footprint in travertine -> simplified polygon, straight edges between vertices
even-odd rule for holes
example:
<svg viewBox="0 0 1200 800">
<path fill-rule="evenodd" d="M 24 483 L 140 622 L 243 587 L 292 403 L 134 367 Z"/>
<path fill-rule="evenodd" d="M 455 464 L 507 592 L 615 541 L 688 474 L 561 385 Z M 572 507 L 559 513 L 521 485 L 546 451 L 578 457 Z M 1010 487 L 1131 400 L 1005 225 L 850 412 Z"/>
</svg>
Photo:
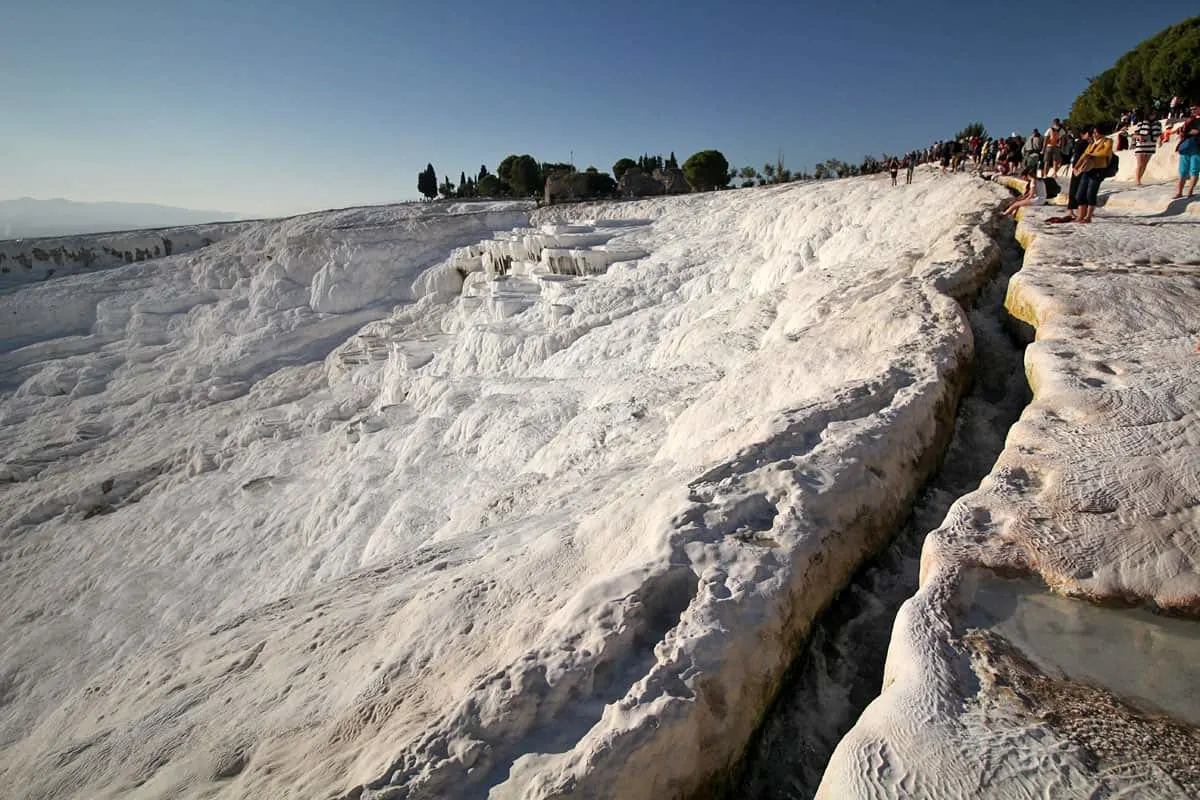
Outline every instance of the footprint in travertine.
<svg viewBox="0 0 1200 800">
<path fill-rule="evenodd" d="M 970 518 L 972 525 L 979 529 L 987 529 L 991 527 L 993 519 L 990 511 L 982 507 L 973 507 L 970 512 Z"/>
<path fill-rule="evenodd" d="M 244 771 L 250 760 L 250 747 L 244 744 L 217 748 L 209 773 L 212 780 L 226 780 L 236 776 Z"/>
<path fill-rule="evenodd" d="M 1119 389 L 1127 386 L 1127 381 L 1123 378 L 1126 372 L 1118 363 L 1095 360 L 1087 360 L 1080 365 L 1082 380 L 1086 385 L 1097 388 L 1106 387 L 1113 389 Z"/>
</svg>

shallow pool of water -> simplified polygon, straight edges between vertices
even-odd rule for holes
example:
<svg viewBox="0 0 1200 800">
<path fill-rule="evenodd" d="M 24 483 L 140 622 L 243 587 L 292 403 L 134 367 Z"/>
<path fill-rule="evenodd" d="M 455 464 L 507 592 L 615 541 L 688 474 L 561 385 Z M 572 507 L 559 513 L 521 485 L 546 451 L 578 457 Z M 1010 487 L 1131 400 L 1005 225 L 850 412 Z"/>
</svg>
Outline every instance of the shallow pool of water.
<svg viewBox="0 0 1200 800">
<path fill-rule="evenodd" d="M 1054 594 L 1035 581 L 1006 579 L 991 575 L 982 579 L 968 618 L 969 627 L 986 628 L 1006 638 L 1048 675 L 1060 674 L 1073 681 L 1104 689 L 1143 711 L 1164 713 L 1193 725 L 1200 725 L 1200 622 L 1161 616 L 1140 608 L 1109 608 Z"/>
</svg>

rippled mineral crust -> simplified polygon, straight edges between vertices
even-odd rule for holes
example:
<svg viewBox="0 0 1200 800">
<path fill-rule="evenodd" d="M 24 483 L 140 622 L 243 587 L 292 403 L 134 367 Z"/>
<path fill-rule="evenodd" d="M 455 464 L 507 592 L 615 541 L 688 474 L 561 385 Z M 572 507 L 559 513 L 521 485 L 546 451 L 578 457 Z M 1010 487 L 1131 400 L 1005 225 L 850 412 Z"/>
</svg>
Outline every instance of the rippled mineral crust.
<svg viewBox="0 0 1200 800">
<path fill-rule="evenodd" d="M 835 751 L 819 792 L 819 797 L 985 797 L 1104 796 L 1122 791 L 1149 797 L 1196 797 L 1200 790 L 1196 761 L 1200 748 L 1193 709 L 1168 693 L 1196 657 L 1146 657 L 1121 667 L 1131 679 L 1079 667 L 1074 653 L 1055 653 L 1054 647 L 1088 649 L 1101 661 L 1106 647 L 1133 647 L 1137 640 L 1172 642 L 1194 655 L 1200 592 L 1200 356 L 1195 352 L 1200 336 L 1200 220 L 1194 203 L 1171 200 L 1168 185 L 1137 190 L 1117 184 L 1092 225 L 1047 225 L 1044 220 L 1058 209 L 1031 209 L 1022 216 L 1017 234 L 1028 247 L 1023 269 L 1010 281 L 1010 313 L 1036 328 L 1037 340 L 1027 349 L 1025 366 L 1036 397 L 1010 432 L 1004 452 L 978 490 L 960 499 L 924 545 L 920 589 L 897 616 L 881 694 Z M 1064 603 L 1106 606 L 1137 606 L 1182 617 L 1183 632 L 1170 632 L 1150 614 L 1131 628 L 1100 621 L 1078 626 L 1069 607 L 1050 625 L 1056 644 L 1012 632 L 1029 599 L 1013 600 L 999 616 L 981 615 L 982 588 L 1013 574 L 1033 577 Z"/>
<path fill-rule="evenodd" d="M 25 798 L 376 798 L 591 796 L 653 799 L 690 793 L 736 762 L 814 615 L 901 523 L 948 437 L 973 358 L 974 336 L 960 299 L 998 270 L 999 249 L 984 228 L 1004 191 L 971 177 L 926 175 L 894 190 L 872 177 L 537 211 L 522 203 L 434 203 L 337 211 L 247 224 L 207 246 L 131 264 L 96 265 L 43 282 L 27 276 L 0 297 L 1 584 L 7 613 L 0 615 L 0 786 L 19 786 Z"/>
</svg>

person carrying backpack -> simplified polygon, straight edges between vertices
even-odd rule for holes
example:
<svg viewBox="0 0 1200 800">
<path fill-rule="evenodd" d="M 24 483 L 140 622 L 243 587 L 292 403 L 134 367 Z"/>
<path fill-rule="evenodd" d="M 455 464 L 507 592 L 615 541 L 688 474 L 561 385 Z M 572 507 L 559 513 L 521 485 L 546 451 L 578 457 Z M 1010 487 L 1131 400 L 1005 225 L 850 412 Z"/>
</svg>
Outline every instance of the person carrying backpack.
<svg viewBox="0 0 1200 800">
<path fill-rule="evenodd" d="M 1034 129 L 1031 136 L 1025 143 L 1023 147 L 1024 165 L 1027 170 L 1031 168 L 1036 172 L 1041 163 L 1042 138 L 1038 130 Z"/>
<path fill-rule="evenodd" d="M 1070 167 L 1074 162 L 1076 155 L 1080 155 L 1075 152 L 1077 144 L 1076 138 L 1069 128 L 1063 128 L 1059 140 L 1059 148 L 1061 155 L 1060 165 Z"/>
<path fill-rule="evenodd" d="M 1109 177 L 1110 163 L 1116 158 L 1113 149 L 1112 141 L 1100 130 L 1099 126 L 1093 126 L 1091 132 L 1092 141 L 1074 165 L 1073 171 L 1080 176 L 1077 198 L 1079 214 L 1075 221 L 1079 223 L 1091 223 L 1098 198 L 1098 191 L 1103 178 Z"/>
</svg>

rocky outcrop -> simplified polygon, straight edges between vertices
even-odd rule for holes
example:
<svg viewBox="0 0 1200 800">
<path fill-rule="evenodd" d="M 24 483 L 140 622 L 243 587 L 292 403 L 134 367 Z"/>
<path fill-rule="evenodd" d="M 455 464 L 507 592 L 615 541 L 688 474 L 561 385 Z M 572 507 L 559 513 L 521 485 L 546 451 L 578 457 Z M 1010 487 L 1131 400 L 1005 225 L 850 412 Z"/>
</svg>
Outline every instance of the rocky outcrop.
<svg viewBox="0 0 1200 800">
<path fill-rule="evenodd" d="M 670 195 L 691 193 L 692 188 L 682 170 L 678 168 L 667 167 L 654 170 L 653 178 L 663 186 L 664 193 Z"/>
<path fill-rule="evenodd" d="M 618 182 L 618 192 L 621 197 L 642 197 L 662 195 L 666 193 L 666 186 L 654 177 L 646 174 L 639 168 L 633 167 L 625 171 Z"/>
<path fill-rule="evenodd" d="M 557 170 L 550 173 L 546 178 L 544 188 L 544 203 L 548 205 L 560 200 L 574 199 L 575 188 L 570 178 L 573 173 L 563 170 Z"/>
</svg>

